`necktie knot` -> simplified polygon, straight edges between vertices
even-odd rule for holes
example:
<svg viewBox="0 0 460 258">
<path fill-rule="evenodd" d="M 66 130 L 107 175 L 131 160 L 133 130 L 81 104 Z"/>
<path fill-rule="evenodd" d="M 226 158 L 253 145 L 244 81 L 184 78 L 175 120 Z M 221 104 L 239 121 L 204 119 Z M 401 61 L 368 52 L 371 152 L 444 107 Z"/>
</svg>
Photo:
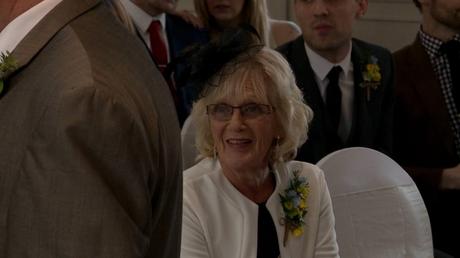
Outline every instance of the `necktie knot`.
<svg viewBox="0 0 460 258">
<path fill-rule="evenodd" d="M 160 33 L 162 29 L 162 26 L 160 21 L 159 20 L 156 20 L 152 21 L 148 29 L 148 32 L 151 33 Z"/>
<path fill-rule="evenodd" d="M 340 66 L 334 66 L 329 72 L 327 75 L 327 77 L 329 80 L 329 84 L 331 84 L 331 82 L 337 83 L 338 81 L 339 76 L 342 69 Z"/>
</svg>

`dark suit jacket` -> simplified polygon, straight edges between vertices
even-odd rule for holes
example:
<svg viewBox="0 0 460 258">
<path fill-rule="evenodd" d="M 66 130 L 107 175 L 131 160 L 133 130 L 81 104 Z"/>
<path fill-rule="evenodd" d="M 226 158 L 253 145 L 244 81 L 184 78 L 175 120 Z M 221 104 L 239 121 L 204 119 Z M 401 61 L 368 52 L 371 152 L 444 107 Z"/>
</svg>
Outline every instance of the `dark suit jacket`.
<svg viewBox="0 0 460 258">
<path fill-rule="evenodd" d="M 417 37 L 414 43 L 394 53 L 395 65 L 395 93 L 396 97 L 395 104 L 395 131 L 394 158 L 402 165 L 415 181 L 423 197 L 429 213 L 432 225 L 435 247 L 460 256 L 460 248 L 458 248 L 458 237 L 452 238 L 451 232 L 458 232 L 460 228 L 459 218 L 460 214 L 452 209 L 452 205 L 460 200 L 460 191 L 441 191 L 439 187 L 443 169 L 456 166 L 460 161 L 456 153 L 454 142 L 454 135 L 449 123 L 450 119 L 440 83 L 431 63 L 428 55 Z M 456 247 L 456 254 L 450 251 Z M 443 247 L 451 245 L 448 249 Z"/>
<path fill-rule="evenodd" d="M 166 14 L 166 30 L 169 47 L 170 60 L 173 61 L 193 46 L 203 44 L 209 42 L 209 37 L 206 30 L 200 30 L 194 27 L 190 24 L 186 22 L 181 18 L 177 16 Z M 196 99 L 196 94 L 192 89 L 188 87 L 184 78 L 186 71 L 186 66 L 183 62 L 173 66 L 173 77 L 175 81 L 180 104 L 177 108 L 180 124 L 182 125 L 185 120 L 190 113 L 192 108 L 192 102 Z"/>
<path fill-rule="evenodd" d="M 306 103 L 314 110 L 314 116 L 309 132 L 307 141 L 299 150 L 296 159 L 309 162 L 315 163 L 328 154 L 336 150 L 347 147 L 358 146 L 373 148 L 387 153 L 391 153 L 392 143 L 393 90 L 393 66 L 390 52 L 383 48 L 353 38 L 352 54 L 351 58 L 353 63 L 354 73 L 354 98 L 352 127 L 348 138 L 343 144 L 331 127 L 327 113 L 312 69 L 305 50 L 303 37 L 302 36 L 284 45 L 278 49 L 285 57 L 290 64 L 296 77 L 298 86 L 303 92 Z M 364 66 L 369 63 L 370 56 L 377 57 L 382 77 L 381 83 L 376 90 L 371 90 L 370 99 L 367 99 L 367 90 L 359 86 L 363 80 L 362 73 Z"/>
<path fill-rule="evenodd" d="M 179 125 L 176 120 L 173 103 L 164 81 L 139 39 L 127 32 L 98 0 L 63 0 L 24 38 L 12 53 L 20 67 L 6 82 L 8 90 L 0 99 L 0 257 L 10 258 L 39 257 L 179 257 L 180 245 L 182 194 L 182 181 Z"/>
</svg>

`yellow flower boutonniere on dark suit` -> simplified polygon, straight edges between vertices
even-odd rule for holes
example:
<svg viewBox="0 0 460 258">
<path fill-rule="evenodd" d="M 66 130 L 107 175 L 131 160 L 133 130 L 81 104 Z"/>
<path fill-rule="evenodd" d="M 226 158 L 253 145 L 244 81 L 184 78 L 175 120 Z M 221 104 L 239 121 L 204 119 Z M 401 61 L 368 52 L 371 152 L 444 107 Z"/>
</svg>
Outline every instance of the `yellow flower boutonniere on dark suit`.
<svg viewBox="0 0 460 258">
<path fill-rule="evenodd" d="M 284 214 L 285 215 L 282 220 L 282 224 L 284 224 L 285 228 L 285 232 L 284 236 L 283 245 L 286 246 L 287 238 L 288 240 L 289 230 L 294 236 L 298 237 L 303 234 L 303 227 L 305 223 L 304 218 L 307 213 L 308 206 L 307 203 L 307 199 L 309 192 L 309 186 L 307 181 L 305 177 L 299 176 L 299 171 L 294 171 L 294 177 L 290 180 L 288 188 L 284 190 L 284 195 L 280 194 L 281 203 L 283 208 Z"/>
<path fill-rule="evenodd" d="M 14 58 L 11 55 L 11 53 L 7 51 L 8 52 L 2 53 L 0 55 L 0 94 L 4 91 L 5 87 L 5 81 L 11 73 L 15 71 L 17 69 L 18 65 Z"/>
<path fill-rule="evenodd" d="M 380 71 L 380 67 L 378 64 L 378 59 L 374 56 L 370 56 L 367 64 L 365 64 L 362 74 L 363 78 L 363 82 L 361 82 L 359 86 L 365 89 L 366 89 L 366 94 L 368 102 L 370 99 L 370 95 L 371 89 L 375 90 L 380 86 L 382 77 Z"/>
</svg>

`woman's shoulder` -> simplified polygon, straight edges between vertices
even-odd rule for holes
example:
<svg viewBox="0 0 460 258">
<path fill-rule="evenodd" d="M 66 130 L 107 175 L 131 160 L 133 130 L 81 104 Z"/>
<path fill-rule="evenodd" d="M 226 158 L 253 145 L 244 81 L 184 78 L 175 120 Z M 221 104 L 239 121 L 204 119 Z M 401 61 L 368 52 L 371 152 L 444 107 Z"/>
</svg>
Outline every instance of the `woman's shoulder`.
<svg viewBox="0 0 460 258">
<path fill-rule="evenodd" d="M 212 159 L 208 158 L 205 158 L 193 166 L 184 171 L 183 178 L 184 185 L 201 180 L 208 177 L 213 174 L 213 172 L 220 168 L 219 167 L 218 162 Z"/>
<path fill-rule="evenodd" d="M 294 161 L 289 161 L 284 163 L 284 165 L 286 169 L 285 172 L 290 179 L 293 176 L 294 172 L 301 176 L 307 177 L 310 180 L 315 180 L 315 181 L 319 180 L 324 177 L 323 172 L 319 167 L 313 164 L 305 162 L 292 160 Z"/>
</svg>

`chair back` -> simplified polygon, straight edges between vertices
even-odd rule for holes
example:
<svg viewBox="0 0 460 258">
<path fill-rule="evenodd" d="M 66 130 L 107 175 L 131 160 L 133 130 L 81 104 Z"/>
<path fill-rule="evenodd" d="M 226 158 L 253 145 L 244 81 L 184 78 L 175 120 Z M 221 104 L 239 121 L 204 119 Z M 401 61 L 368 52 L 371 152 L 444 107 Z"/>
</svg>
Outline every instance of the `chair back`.
<svg viewBox="0 0 460 258">
<path fill-rule="evenodd" d="M 397 163 L 387 156 L 375 150 L 359 147 L 353 147 L 334 152 L 321 159 L 317 164 L 324 172 L 331 196 L 336 220 L 336 231 L 340 257 L 345 258 L 418 258 L 433 257 L 433 250 L 431 230 L 428 214 L 421 196 L 413 180 Z"/>
<path fill-rule="evenodd" d="M 198 163 L 200 156 L 197 148 L 195 142 L 196 131 L 196 127 L 194 121 L 190 115 L 185 121 L 181 130 L 181 141 L 182 145 L 181 147 L 182 153 L 183 169 L 184 171 Z"/>
</svg>

